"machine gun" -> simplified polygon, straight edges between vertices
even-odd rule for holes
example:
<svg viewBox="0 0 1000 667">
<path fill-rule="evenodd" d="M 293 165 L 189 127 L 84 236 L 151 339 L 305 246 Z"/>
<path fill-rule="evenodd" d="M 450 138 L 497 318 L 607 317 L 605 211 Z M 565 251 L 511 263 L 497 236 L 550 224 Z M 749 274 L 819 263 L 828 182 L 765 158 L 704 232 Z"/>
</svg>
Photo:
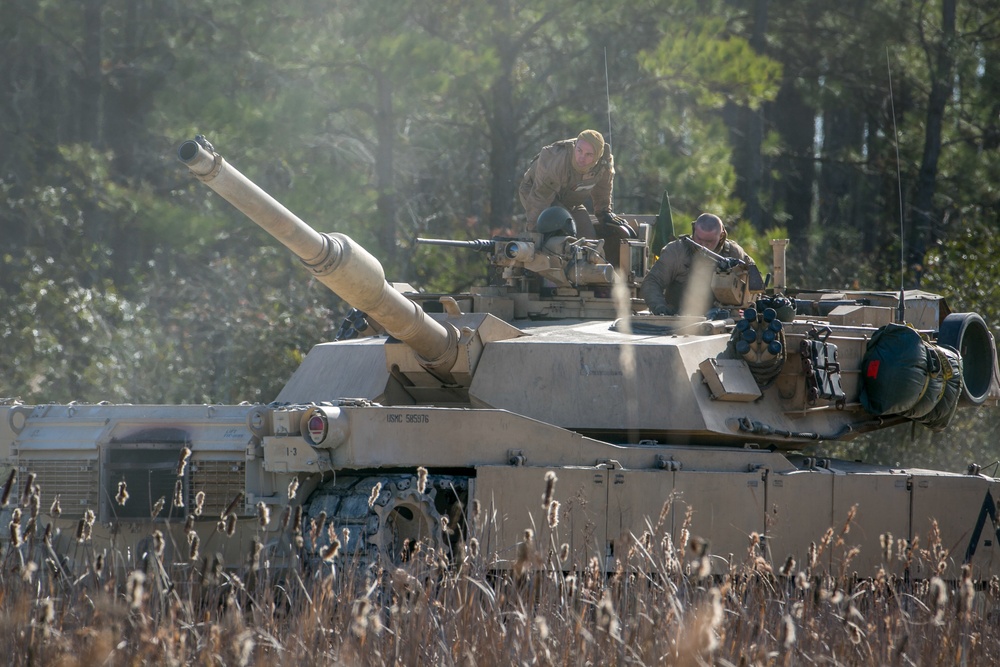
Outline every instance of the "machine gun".
<svg viewBox="0 0 1000 667">
<path fill-rule="evenodd" d="M 690 236 L 683 236 L 683 242 L 703 256 L 715 262 L 716 267 L 712 277 L 712 289 L 716 301 L 724 306 L 747 307 L 753 303 L 758 295 L 765 290 L 770 277 L 765 280 L 754 263 L 736 258 L 725 257 L 697 243 Z"/>
<path fill-rule="evenodd" d="M 530 239 L 497 237 L 493 239 L 457 240 L 418 238 L 416 243 L 423 244 L 466 248 L 490 253 L 489 260 L 493 266 L 501 268 L 503 278 L 508 285 L 513 285 L 524 276 L 525 271 L 539 275 L 558 287 L 579 287 L 589 285 L 610 285 L 614 279 L 614 267 L 605 260 L 603 253 L 603 241 L 578 238 L 562 234 L 532 234 Z"/>
</svg>

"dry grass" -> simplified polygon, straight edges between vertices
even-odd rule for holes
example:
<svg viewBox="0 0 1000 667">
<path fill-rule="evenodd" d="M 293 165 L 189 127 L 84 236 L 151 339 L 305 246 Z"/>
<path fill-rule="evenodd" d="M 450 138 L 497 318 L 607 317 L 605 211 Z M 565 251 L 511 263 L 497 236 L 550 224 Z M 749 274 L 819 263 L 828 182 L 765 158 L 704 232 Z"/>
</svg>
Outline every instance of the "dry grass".
<svg viewBox="0 0 1000 667">
<path fill-rule="evenodd" d="M 383 568 L 338 553 L 336 541 L 310 552 L 299 513 L 289 517 L 278 545 L 252 540 L 241 567 L 225 568 L 216 556 L 194 555 L 188 562 L 162 563 L 162 537 L 130 568 L 107 566 L 127 561 L 121 554 L 96 554 L 82 525 L 80 536 L 86 568 L 72 574 L 58 565 L 46 530 L 26 525 L 39 518 L 37 501 L 27 492 L 15 514 L 0 563 L 0 639 L 10 664 L 65 667 L 107 665 L 674 665 L 993 665 L 1000 659 L 996 609 L 1000 588 L 996 579 L 977 590 L 972 580 L 904 582 L 884 575 L 867 580 L 819 569 L 823 549 L 850 549 L 832 529 L 818 539 L 807 563 L 771 563 L 761 556 L 759 537 L 751 535 L 746 553 L 729 558 L 726 573 L 711 575 L 709 544 L 682 529 L 675 538 L 656 525 L 637 537 L 609 575 L 596 555 L 571 553 L 559 540 L 559 507 L 546 480 L 547 520 L 537 533 L 527 530 L 512 567 L 498 569 L 497 554 L 481 553 L 474 536 L 453 556 L 418 544 L 405 563 Z M 290 568 L 279 571 L 269 565 L 277 550 L 292 555 Z M 473 536 L 490 530 L 472 525 Z M 233 534 L 224 520 L 219 529 Z"/>
</svg>

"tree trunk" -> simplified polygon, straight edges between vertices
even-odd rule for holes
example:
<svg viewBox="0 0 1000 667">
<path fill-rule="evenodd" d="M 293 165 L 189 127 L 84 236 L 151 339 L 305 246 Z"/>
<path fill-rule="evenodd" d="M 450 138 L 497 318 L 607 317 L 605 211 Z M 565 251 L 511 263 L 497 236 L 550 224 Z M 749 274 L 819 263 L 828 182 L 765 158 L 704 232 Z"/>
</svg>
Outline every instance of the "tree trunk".
<svg viewBox="0 0 1000 667">
<path fill-rule="evenodd" d="M 935 62 L 927 112 L 924 150 L 911 207 L 913 244 L 910 259 L 913 272 L 913 285 L 918 288 L 921 282 L 923 258 L 927 249 L 935 240 L 937 233 L 933 226 L 936 179 L 942 144 L 942 129 L 945 110 L 953 88 L 954 57 L 952 51 L 955 34 L 957 0 L 942 0 L 942 15 L 941 36 L 936 45 Z"/>
<path fill-rule="evenodd" d="M 387 74 L 383 72 L 375 72 L 377 89 L 375 166 L 378 222 L 378 238 L 382 253 L 383 264 L 392 268 L 397 256 L 396 242 L 398 209 L 399 205 L 395 185 L 394 152 L 396 132 L 392 85 Z"/>
<path fill-rule="evenodd" d="M 806 267 L 809 254 L 809 232 L 811 225 L 814 183 L 815 179 L 815 110 L 805 101 L 798 87 L 799 76 L 786 76 L 774 102 L 770 104 L 768 114 L 781 138 L 782 152 L 774 161 L 774 168 L 778 175 L 773 188 L 773 208 L 783 210 L 790 243 L 788 248 L 791 267 Z M 789 278 L 801 283 L 801 277 L 790 274 Z"/>
</svg>

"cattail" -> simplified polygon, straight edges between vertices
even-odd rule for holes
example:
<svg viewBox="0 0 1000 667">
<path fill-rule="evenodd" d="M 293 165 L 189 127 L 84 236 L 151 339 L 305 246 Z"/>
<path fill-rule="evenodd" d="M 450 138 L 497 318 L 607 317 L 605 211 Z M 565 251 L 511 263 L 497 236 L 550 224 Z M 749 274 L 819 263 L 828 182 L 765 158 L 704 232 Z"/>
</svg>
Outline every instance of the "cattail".
<svg viewBox="0 0 1000 667">
<path fill-rule="evenodd" d="M 206 497 L 204 491 L 200 491 L 196 493 L 195 501 L 194 514 L 196 516 L 200 516 L 202 513 Z"/>
<path fill-rule="evenodd" d="M 302 505 L 296 505 L 293 510 L 292 526 L 296 534 L 301 534 L 301 530 L 303 522 L 303 509 Z"/>
<path fill-rule="evenodd" d="M 194 528 L 195 519 L 193 513 L 192 515 L 188 515 L 185 521 L 184 532 L 186 533 L 193 532 Z"/>
<path fill-rule="evenodd" d="M 880 534 L 880 543 L 882 551 L 883 562 L 888 562 L 892 559 L 893 537 L 891 533 Z"/>
<path fill-rule="evenodd" d="M 36 473 L 29 473 L 24 487 L 22 493 L 21 502 L 21 506 L 26 507 L 28 504 L 33 493 L 34 482 L 36 478 Z"/>
<path fill-rule="evenodd" d="M 789 555 L 786 560 L 782 567 L 779 568 L 779 574 L 784 577 L 790 577 L 794 571 L 795 566 L 796 562 L 793 556 Z"/>
<path fill-rule="evenodd" d="M 287 492 L 287 496 L 289 500 L 295 499 L 299 485 L 299 480 L 297 476 L 291 480 L 288 486 Z"/>
<path fill-rule="evenodd" d="M 534 620 L 534 628 L 539 639 L 544 642 L 548 639 L 550 633 L 546 618 L 542 616 L 537 616 Z"/>
<path fill-rule="evenodd" d="M 53 602 L 51 598 L 47 597 L 41 601 L 38 619 L 39 624 L 47 630 L 55 620 L 55 611 Z"/>
<path fill-rule="evenodd" d="M 179 478 L 175 483 L 175 487 L 173 497 L 173 506 L 177 508 L 182 508 L 185 506 L 183 489 L 183 480 Z"/>
<path fill-rule="evenodd" d="M 118 490 L 115 499 L 119 506 L 124 506 L 130 496 L 127 490 L 127 482 L 123 480 L 118 482 Z"/>
<path fill-rule="evenodd" d="M 310 526 L 310 541 L 315 545 L 323 531 L 327 520 L 327 515 L 325 511 L 321 511 L 319 515 L 311 519 Z"/>
<path fill-rule="evenodd" d="M 557 478 L 556 474 L 552 470 L 545 473 L 545 489 L 542 498 L 542 508 L 547 510 L 553 500 L 554 488 Z"/>
<path fill-rule="evenodd" d="M 796 633 L 795 624 L 792 618 L 789 614 L 785 614 L 782 619 L 781 629 L 779 635 L 779 640 L 785 650 L 789 649 L 795 644 L 796 638 Z"/>
<path fill-rule="evenodd" d="M 559 522 L 559 513 L 560 505 L 559 501 L 552 500 L 548 506 L 548 526 L 553 529 L 557 527 Z"/>
<path fill-rule="evenodd" d="M 975 595 L 975 586 L 972 577 L 971 566 L 967 563 L 962 565 L 962 577 L 960 589 L 959 610 L 967 620 L 972 612 Z"/>
<path fill-rule="evenodd" d="M 443 535 L 449 535 L 452 531 L 449 527 L 449 518 L 446 516 L 441 516 L 439 520 L 439 526 L 441 531 Z"/>
<path fill-rule="evenodd" d="M 417 492 L 422 495 L 426 492 L 427 481 L 428 477 L 428 472 L 426 468 L 420 465 L 417 470 L 418 475 L 417 484 Z"/>
<path fill-rule="evenodd" d="M 940 577 L 936 576 L 930 580 L 930 593 L 933 605 L 935 611 L 935 615 L 932 622 L 937 625 L 941 625 L 944 620 L 944 616 L 948 599 L 948 594 L 945 582 Z"/>
<path fill-rule="evenodd" d="M 270 509 L 268 505 L 262 501 L 259 501 L 256 506 L 258 522 L 259 528 L 266 529 L 270 521 Z"/>
<path fill-rule="evenodd" d="M 337 555 L 341 546 L 340 541 L 334 537 L 331 540 L 329 545 L 321 551 L 321 559 L 326 562 L 332 562 Z"/>
<path fill-rule="evenodd" d="M 20 530 L 21 513 L 20 509 L 16 508 L 12 512 L 12 517 L 9 525 L 10 535 L 10 540 L 12 547 L 16 548 L 21 546 L 22 542 L 22 538 Z"/>
<path fill-rule="evenodd" d="M 41 496 L 41 488 L 36 485 L 32 494 L 29 500 L 29 513 L 31 518 L 34 519 L 38 516 L 40 508 Z"/>
<path fill-rule="evenodd" d="M 94 570 L 95 574 L 99 577 L 101 576 L 104 570 L 105 564 L 105 556 L 103 552 L 98 554 L 94 562 Z"/>
<path fill-rule="evenodd" d="M 186 446 L 181 449 L 177 472 L 177 477 L 183 477 L 190 457 L 193 452 Z"/>
<path fill-rule="evenodd" d="M 189 546 L 189 556 L 188 554 L 189 561 L 194 561 L 198 559 L 199 548 L 200 544 L 200 539 L 197 533 L 193 531 L 187 532 L 187 538 Z"/>
<path fill-rule="evenodd" d="M 145 574 L 138 570 L 130 572 L 127 582 L 127 597 L 130 601 L 130 605 L 133 610 L 138 610 L 142 605 L 144 590 Z"/>
<path fill-rule="evenodd" d="M 596 610 L 596 617 L 597 627 L 607 632 L 609 636 L 617 638 L 619 634 L 619 621 L 612 602 L 609 591 L 605 590 Z"/>
<path fill-rule="evenodd" d="M 61 514 L 61 509 L 60 496 L 61 495 L 57 494 L 54 499 L 52 504 L 50 507 L 49 513 L 52 518 L 58 518 Z"/>
<path fill-rule="evenodd" d="M 244 496 L 243 492 L 238 492 L 234 498 L 219 517 L 225 520 L 228 515 L 233 514 L 236 510 L 237 506 L 243 501 Z"/>
<path fill-rule="evenodd" d="M 351 532 L 349 527 L 346 526 L 341 529 L 341 539 L 344 544 L 350 544 L 350 538 Z M 332 526 L 331 524 L 331 535 L 332 533 Z"/>
<path fill-rule="evenodd" d="M 0 507 L 6 507 L 9 503 L 10 496 L 12 491 L 14 482 L 16 477 L 16 471 L 12 468 L 3 487 L 2 494 L 0 494 Z"/>
<path fill-rule="evenodd" d="M 565 563 L 569 560 L 570 552 L 570 545 L 567 543 L 562 543 L 560 547 L 560 553 L 559 557 L 561 562 Z"/>
<path fill-rule="evenodd" d="M 381 492 L 382 486 L 382 482 L 378 482 L 372 487 L 368 502 L 368 508 L 372 509 L 379 496 Z"/>
<path fill-rule="evenodd" d="M 83 537 L 83 541 L 91 540 L 90 539 L 92 535 L 92 530 L 96 517 L 94 513 L 91 509 L 86 509 L 83 519 L 84 526 Z"/>
<path fill-rule="evenodd" d="M 225 532 L 227 536 L 232 537 L 235 533 L 237 522 L 237 518 L 235 514 L 227 514 L 225 520 Z"/>
<path fill-rule="evenodd" d="M 159 530 L 153 532 L 153 542 L 154 552 L 157 558 L 161 559 L 163 555 L 165 544 L 163 533 Z"/>
<path fill-rule="evenodd" d="M 255 571 L 259 569 L 259 558 L 263 548 L 263 544 L 255 537 L 251 540 L 250 551 L 248 555 L 248 565 L 251 570 Z"/>
<path fill-rule="evenodd" d="M 22 538 L 33 539 L 35 533 L 36 525 L 36 521 L 34 517 L 29 517 L 29 518 L 23 530 L 22 534 Z"/>
<path fill-rule="evenodd" d="M 480 549 L 479 539 L 475 538 L 471 538 L 469 541 L 469 553 L 472 558 L 478 558 Z"/>
<path fill-rule="evenodd" d="M 481 504 L 478 499 L 474 499 L 472 505 L 470 519 L 473 532 L 478 532 L 479 519 L 481 515 Z"/>
<path fill-rule="evenodd" d="M 51 523 L 47 524 L 43 534 L 43 543 L 48 547 L 52 547 L 52 533 L 53 529 Z"/>
<path fill-rule="evenodd" d="M 151 513 L 151 517 L 155 518 L 159 515 L 163 508 L 166 502 L 165 497 L 161 496 L 154 504 Z"/>
</svg>

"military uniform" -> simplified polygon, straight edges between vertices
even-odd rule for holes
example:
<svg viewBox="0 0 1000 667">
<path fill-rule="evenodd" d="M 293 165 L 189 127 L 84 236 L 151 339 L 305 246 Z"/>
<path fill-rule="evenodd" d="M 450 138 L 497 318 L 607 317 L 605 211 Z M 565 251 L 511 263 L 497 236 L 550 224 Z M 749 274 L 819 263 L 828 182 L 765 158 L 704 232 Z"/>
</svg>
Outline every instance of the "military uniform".
<svg viewBox="0 0 1000 667">
<path fill-rule="evenodd" d="M 644 279 L 640 288 L 640 294 L 651 311 L 664 306 L 673 314 L 704 315 L 714 304 L 711 282 L 716 262 L 680 238 L 666 245 L 661 251 L 659 258 Z M 733 258 L 754 263 L 748 254 L 734 241 L 725 239 L 712 251 L 724 257 Z"/>
<path fill-rule="evenodd" d="M 581 173 L 574 167 L 574 150 L 577 139 L 567 139 L 545 146 L 535 157 L 523 176 L 519 189 L 520 200 L 526 212 L 529 231 L 534 231 L 539 214 L 549 206 L 560 206 L 568 210 L 574 218 L 578 235 L 588 238 L 597 238 L 594 226 L 584 205 L 588 198 L 593 200 L 594 213 L 611 210 L 613 182 L 615 172 L 612 153 L 609 146 L 605 145 L 601 156 L 588 171 Z"/>
</svg>

